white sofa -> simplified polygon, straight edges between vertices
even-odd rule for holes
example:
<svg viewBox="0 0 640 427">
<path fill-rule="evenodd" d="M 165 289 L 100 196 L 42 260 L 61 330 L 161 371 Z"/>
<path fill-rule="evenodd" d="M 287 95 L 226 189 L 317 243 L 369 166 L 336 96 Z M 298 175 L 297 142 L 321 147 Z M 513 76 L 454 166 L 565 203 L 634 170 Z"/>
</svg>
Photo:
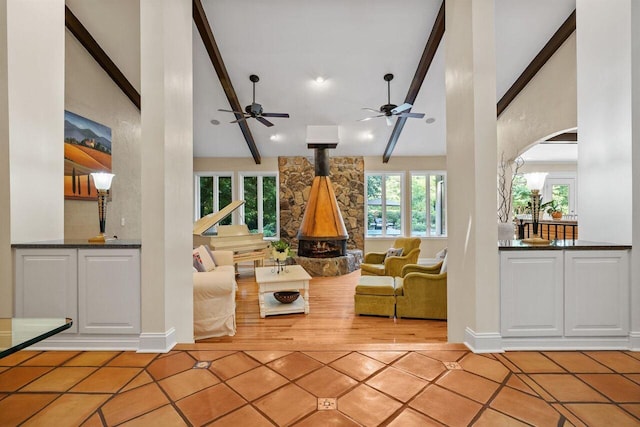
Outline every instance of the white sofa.
<svg viewBox="0 0 640 427">
<path fill-rule="evenodd" d="M 235 299 L 237 286 L 235 279 L 235 271 L 232 251 L 211 251 L 216 267 L 212 271 L 193 272 L 194 318 L 194 336 L 196 340 L 205 338 L 235 335 L 236 327 L 235 309 L 236 305 Z"/>
</svg>

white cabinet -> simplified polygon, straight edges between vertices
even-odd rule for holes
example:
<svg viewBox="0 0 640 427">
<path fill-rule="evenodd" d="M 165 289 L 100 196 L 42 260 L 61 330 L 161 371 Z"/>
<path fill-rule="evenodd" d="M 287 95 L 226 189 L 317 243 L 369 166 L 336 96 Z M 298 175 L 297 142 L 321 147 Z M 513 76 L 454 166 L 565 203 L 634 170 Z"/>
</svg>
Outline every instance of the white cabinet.
<svg viewBox="0 0 640 427">
<path fill-rule="evenodd" d="M 62 333 L 73 333 L 79 331 L 76 321 L 78 312 L 77 305 L 77 254 L 75 249 L 22 249 L 15 252 L 15 317 L 22 317 L 71 318 L 74 322 L 71 328 Z"/>
<path fill-rule="evenodd" d="M 562 251 L 537 251 L 502 251 L 500 259 L 501 294 L 501 336 L 508 337 L 561 336 L 563 332 L 563 296 Z"/>
<path fill-rule="evenodd" d="M 611 249 L 573 250 L 557 250 L 524 249 L 520 250 L 504 250 L 500 253 L 501 335 L 508 348 L 519 348 L 540 347 L 569 349 L 578 346 L 584 348 L 617 348 L 628 343 L 630 330 L 630 280 L 629 251 Z"/>
<path fill-rule="evenodd" d="M 113 248 L 105 249 L 43 248 L 15 249 L 15 316 L 20 317 L 68 317 L 73 319 L 73 327 L 66 333 L 105 335 L 140 334 L 140 249 Z"/>
<path fill-rule="evenodd" d="M 593 251 L 566 251 L 564 267 L 565 271 L 565 322 L 564 335 L 569 336 L 624 336 L 629 334 L 629 288 L 630 284 L 629 269 L 629 251 L 611 250 Z"/>
<path fill-rule="evenodd" d="M 135 249 L 79 249 L 78 254 L 78 287 L 79 311 L 78 324 L 80 333 L 113 334 L 128 334 L 140 332 L 140 252 Z"/>
</svg>

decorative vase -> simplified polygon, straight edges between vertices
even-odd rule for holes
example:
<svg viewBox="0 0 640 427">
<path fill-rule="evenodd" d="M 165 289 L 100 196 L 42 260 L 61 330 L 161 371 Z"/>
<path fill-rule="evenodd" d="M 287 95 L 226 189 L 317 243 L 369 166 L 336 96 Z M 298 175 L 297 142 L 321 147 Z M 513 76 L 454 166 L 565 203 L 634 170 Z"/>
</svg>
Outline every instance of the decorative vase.
<svg viewBox="0 0 640 427">
<path fill-rule="evenodd" d="M 551 215 L 553 219 L 558 220 L 562 219 L 563 214 L 562 213 L 561 211 L 553 211 Z"/>
</svg>

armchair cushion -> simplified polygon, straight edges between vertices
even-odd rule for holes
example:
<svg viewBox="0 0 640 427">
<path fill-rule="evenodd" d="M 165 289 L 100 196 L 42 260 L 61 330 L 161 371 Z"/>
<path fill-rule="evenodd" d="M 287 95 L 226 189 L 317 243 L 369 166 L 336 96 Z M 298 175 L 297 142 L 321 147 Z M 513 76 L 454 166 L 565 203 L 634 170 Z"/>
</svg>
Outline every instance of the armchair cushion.
<svg viewBox="0 0 640 427">
<path fill-rule="evenodd" d="M 447 274 L 433 274 L 434 270 L 437 273 L 442 264 L 432 266 L 407 265 L 402 269 L 403 277 L 396 279 L 395 287 L 396 299 L 396 315 L 399 319 L 403 317 L 433 319 L 447 319 Z"/>
</svg>

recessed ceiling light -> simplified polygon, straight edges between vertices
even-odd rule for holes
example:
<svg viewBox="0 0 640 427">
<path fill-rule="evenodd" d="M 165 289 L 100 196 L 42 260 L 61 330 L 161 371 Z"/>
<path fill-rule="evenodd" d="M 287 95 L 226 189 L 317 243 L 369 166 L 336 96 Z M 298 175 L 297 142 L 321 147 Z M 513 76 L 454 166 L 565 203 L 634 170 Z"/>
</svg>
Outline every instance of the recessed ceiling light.
<svg viewBox="0 0 640 427">
<path fill-rule="evenodd" d="M 372 133 L 368 131 L 363 131 L 365 132 L 361 132 L 360 137 L 363 141 L 364 140 L 368 141 L 373 140 L 374 137 Z"/>
<path fill-rule="evenodd" d="M 213 120 L 210 120 L 210 123 L 213 125 L 219 125 L 220 123 L 220 121 L 215 119 L 211 119 Z"/>
<path fill-rule="evenodd" d="M 270 136 L 270 140 L 273 141 L 278 141 L 280 139 L 280 135 L 278 134 L 273 134 Z"/>
<path fill-rule="evenodd" d="M 315 82 L 318 84 L 322 84 L 326 81 L 325 80 L 322 76 L 319 76 L 315 78 Z"/>
<path fill-rule="evenodd" d="M 435 122 L 436 120 L 435 118 L 431 117 L 430 117 L 425 120 L 427 124 L 431 124 Z"/>
</svg>

